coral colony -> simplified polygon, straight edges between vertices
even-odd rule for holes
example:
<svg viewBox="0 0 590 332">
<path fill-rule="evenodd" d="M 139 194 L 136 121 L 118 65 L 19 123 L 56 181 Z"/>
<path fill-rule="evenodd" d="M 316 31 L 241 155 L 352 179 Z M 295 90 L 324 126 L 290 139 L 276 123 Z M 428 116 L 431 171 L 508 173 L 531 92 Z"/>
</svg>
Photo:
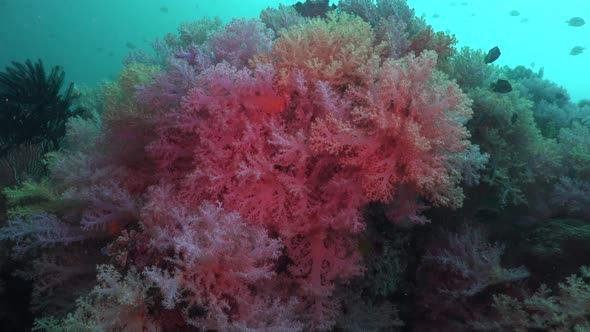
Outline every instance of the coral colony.
<svg viewBox="0 0 590 332">
<path fill-rule="evenodd" d="M 32 281 L 31 309 L 35 316 L 34 329 L 52 331 L 391 331 L 407 329 L 421 331 L 524 330 L 549 326 L 564 330 L 588 328 L 588 269 L 569 277 L 554 296 L 547 287 L 534 284 L 531 292 L 516 288 L 540 269 L 515 259 L 504 261 L 507 245 L 489 240 L 484 221 L 510 219 L 508 212 L 528 206 L 538 217 L 548 210 L 588 218 L 588 197 L 590 129 L 581 119 L 588 106 L 569 103 L 567 93 L 526 68 L 500 68 L 484 60 L 484 53 L 466 48 L 456 51 L 454 36 L 435 31 L 401 0 L 341 0 L 337 7 L 314 1 L 264 10 L 259 18 L 222 21 L 206 18 L 187 24 L 153 44 L 153 52 L 132 49 L 119 78 L 75 102 L 85 110 L 70 117 L 60 145 L 46 154 L 44 174 L 6 186 L 7 222 L 0 231 L 25 277 Z M 489 86 L 500 79 L 512 82 L 513 91 L 499 93 Z M 569 310 L 585 297 L 586 313 Z M 564 158 L 571 160 L 567 170 L 559 165 Z M 580 269 L 566 270 L 569 276 Z"/>
</svg>

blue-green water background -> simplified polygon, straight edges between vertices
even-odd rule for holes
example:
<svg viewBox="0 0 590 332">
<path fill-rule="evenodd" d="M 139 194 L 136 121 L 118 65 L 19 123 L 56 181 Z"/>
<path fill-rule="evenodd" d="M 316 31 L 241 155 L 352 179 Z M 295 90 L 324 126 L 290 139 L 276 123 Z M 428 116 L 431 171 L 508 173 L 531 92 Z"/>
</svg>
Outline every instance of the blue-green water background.
<svg viewBox="0 0 590 332">
<path fill-rule="evenodd" d="M 62 64 L 67 74 L 67 80 L 80 84 L 93 85 L 104 79 L 114 78 L 121 67 L 121 61 L 129 50 L 126 44 L 130 43 L 139 48 L 149 49 L 151 41 L 169 32 L 174 32 L 181 22 L 193 21 L 203 16 L 219 16 L 225 23 L 235 17 L 256 17 L 262 9 L 279 3 L 292 4 L 297 1 L 247 0 L 0 0 L 0 70 L 13 61 L 41 58 L 48 65 Z M 441 0 L 408 0 L 408 4 L 415 9 L 417 14 L 425 14 L 428 22 L 437 30 L 448 30 L 459 38 L 459 46 L 469 46 L 486 50 L 497 45 L 502 49 L 502 55 L 496 63 L 500 65 L 544 67 L 545 77 L 554 81 L 568 89 L 573 100 L 590 99 L 590 47 L 586 52 L 576 56 L 569 55 L 573 46 L 590 46 L 590 0 L 539 1 L 525 0 L 479 0 L 463 1 Z M 574 16 L 581 16 L 589 23 L 579 28 L 569 27 L 564 21 Z M 520 16 L 507 15 L 512 10 L 520 11 Z"/>
</svg>

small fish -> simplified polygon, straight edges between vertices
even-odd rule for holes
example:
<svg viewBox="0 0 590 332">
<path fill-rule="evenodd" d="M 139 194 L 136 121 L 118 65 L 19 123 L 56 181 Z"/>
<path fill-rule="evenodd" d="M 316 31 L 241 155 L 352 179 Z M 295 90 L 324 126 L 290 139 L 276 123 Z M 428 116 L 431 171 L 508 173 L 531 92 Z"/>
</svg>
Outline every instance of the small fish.
<svg viewBox="0 0 590 332">
<path fill-rule="evenodd" d="M 452 2 L 450 3 L 449 4 L 450 7 L 454 7 L 458 4 L 456 2 Z"/>
<path fill-rule="evenodd" d="M 125 44 L 127 48 L 131 49 L 135 49 L 136 47 L 133 43 L 129 42 L 128 42 Z"/>
<path fill-rule="evenodd" d="M 570 19 L 565 21 L 569 26 L 574 27 L 580 27 L 584 25 L 585 23 L 584 19 L 580 17 L 573 17 Z"/>
<path fill-rule="evenodd" d="M 509 81 L 501 79 L 498 79 L 497 82 L 491 84 L 490 86 L 494 92 L 501 93 L 508 93 L 512 91 L 512 87 Z"/>
<path fill-rule="evenodd" d="M 570 52 L 570 55 L 575 56 L 580 54 L 583 53 L 586 47 L 580 46 L 576 46 L 572 48 Z"/>
<path fill-rule="evenodd" d="M 474 17 L 478 14 L 476 12 L 472 12 L 469 16 L 472 17 Z"/>
<path fill-rule="evenodd" d="M 160 12 L 164 13 L 168 13 L 169 12 L 168 7 L 164 6 L 160 7 Z"/>
<path fill-rule="evenodd" d="M 520 12 L 516 10 L 513 10 L 509 12 L 508 15 L 511 16 L 515 17 L 520 15 Z"/>
<path fill-rule="evenodd" d="M 462 6 L 468 6 L 468 2 L 464 2 L 466 1 L 462 2 L 459 4 Z"/>
<path fill-rule="evenodd" d="M 441 16 L 437 13 L 434 13 L 432 16 L 432 18 L 438 18 Z"/>
<path fill-rule="evenodd" d="M 484 59 L 484 63 L 488 64 L 493 62 L 499 58 L 501 54 L 501 52 L 498 46 L 496 46 L 489 50 L 489 51 L 485 57 Z"/>
<path fill-rule="evenodd" d="M 529 22 L 529 18 L 524 18 L 519 21 L 521 23 L 525 23 Z"/>
<path fill-rule="evenodd" d="M 98 53 L 102 53 L 104 49 L 99 47 L 100 48 L 96 48 L 96 52 Z"/>
</svg>

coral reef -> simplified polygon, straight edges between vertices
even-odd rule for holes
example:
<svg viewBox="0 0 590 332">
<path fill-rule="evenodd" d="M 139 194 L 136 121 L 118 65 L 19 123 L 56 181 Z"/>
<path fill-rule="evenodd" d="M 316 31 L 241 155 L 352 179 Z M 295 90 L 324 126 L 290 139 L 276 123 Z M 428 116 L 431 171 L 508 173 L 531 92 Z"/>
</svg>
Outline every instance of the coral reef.
<svg viewBox="0 0 590 332">
<path fill-rule="evenodd" d="M 558 285 L 555 295 L 540 283 L 552 284 L 586 265 L 584 244 L 588 237 L 590 176 L 588 104 L 572 104 L 566 91 L 526 67 L 507 68 L 484 63 L 484 52 L 466 47 L 455 51 L 456 37 L 433 29 L 402 0 L 341 0 L 336 7 L 325 0 L 265 9 L 257 19 L 234 19 L 224 24 L 219 19 L 205 18 L 186 24 L 152 43 L 152 51 L 132 51 L 118 77 L 77 98 L 71 85 L 60 95 L 64 72 L 55 67 L 47 77 L 41 63 L 16 64 L 0 76 L 0 94 L 9 101 L 0 105 L 3 161 L 20 172 L 9 185 L 2 183 L 0 239 L 3 252 L 0 269 L 6 286 L 0 289 L 13 295 L 17 278 L 6 276 L 13 271 L 28 283 L 26 300 L 34 320 L 25 329 L 56 331 L 447 331 L 552 329 L 563 330 L 587 328 L 588 269 Z M 510 79 L 513 89 L 501 94 L 489 86 L 500 78 Z M 43 173 L 33 163 L 44 158 Z M 531 296 L 525 289 L 540 289 Z"/>
</svg>

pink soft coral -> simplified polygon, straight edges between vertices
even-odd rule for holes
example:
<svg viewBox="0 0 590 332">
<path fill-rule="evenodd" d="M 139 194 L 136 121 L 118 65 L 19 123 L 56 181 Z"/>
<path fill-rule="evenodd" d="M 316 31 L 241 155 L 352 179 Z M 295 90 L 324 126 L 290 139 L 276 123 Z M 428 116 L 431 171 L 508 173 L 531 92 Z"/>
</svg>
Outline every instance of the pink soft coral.
<svg viewBox="0 0 590 332">
<path fill-rule="evenodd" d="M 356 105 L 346 115 L 331 114 L 317 120 L 312 126 L 310 144 L 315 153 L 325 153 L 337 157 L 340 166 L 355 170 L 355 177 L 359 178 L 366 196 L 370 199 L 388 203 L 392 201 L 400 184 L 409 185 L 436 205 L 460 206 L 463 196 L 458 184 L 461 179 L 460 174 L 454 167 L 467 151 L 469 134 L 463 124 L 471 115 L 470 101 L 457 85 L 447 80 L 435 70 L 436 54 L 426 50 L 419 58 L 412 55 L 400 60 L 388 61 L 382 66 L 379 78 L 369 89 L 350 89 L 350 94 Z"/>
<path fill-rule="evenodd" d="M 295 331 L 300 330 L 299 324 L 294 321 L 293 300 L 282 301 L 278 293 L 272 293 L 273 287 L 267 287 L 269 279 L 274 278 L 273 265 L 281 253 L 282 245 L 279 240 L 270 238 L 262 227 L 250 225 L 243 222 L 239 214 L 227 211 L 218 204 L 205 201 L 195 208 L 186 207 L 179 203 L 171 187 L 163 186 L 151 189 L 150 202 L 145 208 L 143 213 L 145 229 L 151 236 L 153 249 L 168 259 L 168 263 L 161 264 L 164 268 L 154 266 L 146 269 L 144 273 L 160 289 L 163 296 L 163 306 L 168 309 L 174 308 L 177 303 L 188 302 L 189 306 L 185 311 L 185 316 L 188 323 L 201 329 L 227 331 L 265 330 Z M 198 307 L 205 310 L 200 316 L 190 312 Z"/>
<path fill-rule="evenodd" d="M 296 72 L 281 81 L 281 93 L 277 92 L 273 65 L 257 66 L 255 71 L 235 69 L 226 64 L 220 64 L 204 72 L 199 79 L 197 87 L 183 100 L 182 107 L 171 114 L 162 123 L 160 140 L 151 145 L 151 149 L 166 178 L 177 187 L 179 201 L 187 205 L 197 205 L 204 200 L 220 200 L 227 209 L 238 211 L 247 223 L 262 226 L 281 237 L 292 262 L 290 272 L 297 284 L 312 328 L 327 329 L 333 324 L 337 308 L 331 296 L 334 285 L 361 273 L 360 258 L 353 236 L 365 229 L 359 211 L 362 206 L 373 200 L 391 203 L 403 184 L 406 198 L 410 200 L 418 193 L 434 204 L 457 206 L 461 204 L 462 193 L 458 187 L 461 173 L 456 168 L 468 150 L 467 132 L 462 124 L 470 116 L 469 101 L 456 86 L 434 70 L 437 55 L 433 52 L 424 52 L 421 56 L 386 62 L 374 84 L 368 87 L 352 86 L 343 94 L 326 82 L 309 80 Z M 406 211 L 409 218 L 418 211 Z"/>
<path fill-rule="evenodd" d="M 238 211 L 247 222 L 262 226 L 280 235 L 287 243 L 288 254 L 294 262 L 293 275 L 301 285 L 304 296 L 317 298 L 317 308 L 333 305 L 329 299 L 334 282 L 339 279 L 346 279 L 360 273 L 355 243 L 347 235 L 361 231 L 363 227 L 358 209 L 366 202 L 358 185 L 352 177 L 332 171 L 337 162 L 332 156 L 313 156 L 306 142 L 309 128 L 309 117 L 299 121 L 286 111 L 283 99 L 273 88 L 273 69 L 270 65 L 260 66 L 253 72 L 247 69 L 237 70 L 225 64 L 221 64 L 203 73 L 198 85 L 183 102 L 183 107 L 170 118 L 161 140 L 153 144 L 151 149 L 166 174 L 173 168 L 180 171 L 170 179 L 177 184 L 180 201 L 193 205 L 205 200 L 221 200 L 228 209 Z M 315 315 L 314 322 L 331 322 L 335 314 L 332 309 L 328 315 Z M 175 167 L 174 155 L 185 156 L 191 159 L 181 159 L 181 167 Z"/>
<path fill-rule="evenodd" d="M 243 18 L 241 19 L 234 19 L 230 22 L 222 29 L 211 34 L 208 39 L 207 44 L 218 62 L 226 61 L 237 68 L 241 68 L 248 64 L 248 61 L 255 55 L 269 53 L 271 48 L 273 37 L 274 39 L 274 31 L 268 28 L 258 19 L 251 19 L 247 20 Z"/>
</svg>

